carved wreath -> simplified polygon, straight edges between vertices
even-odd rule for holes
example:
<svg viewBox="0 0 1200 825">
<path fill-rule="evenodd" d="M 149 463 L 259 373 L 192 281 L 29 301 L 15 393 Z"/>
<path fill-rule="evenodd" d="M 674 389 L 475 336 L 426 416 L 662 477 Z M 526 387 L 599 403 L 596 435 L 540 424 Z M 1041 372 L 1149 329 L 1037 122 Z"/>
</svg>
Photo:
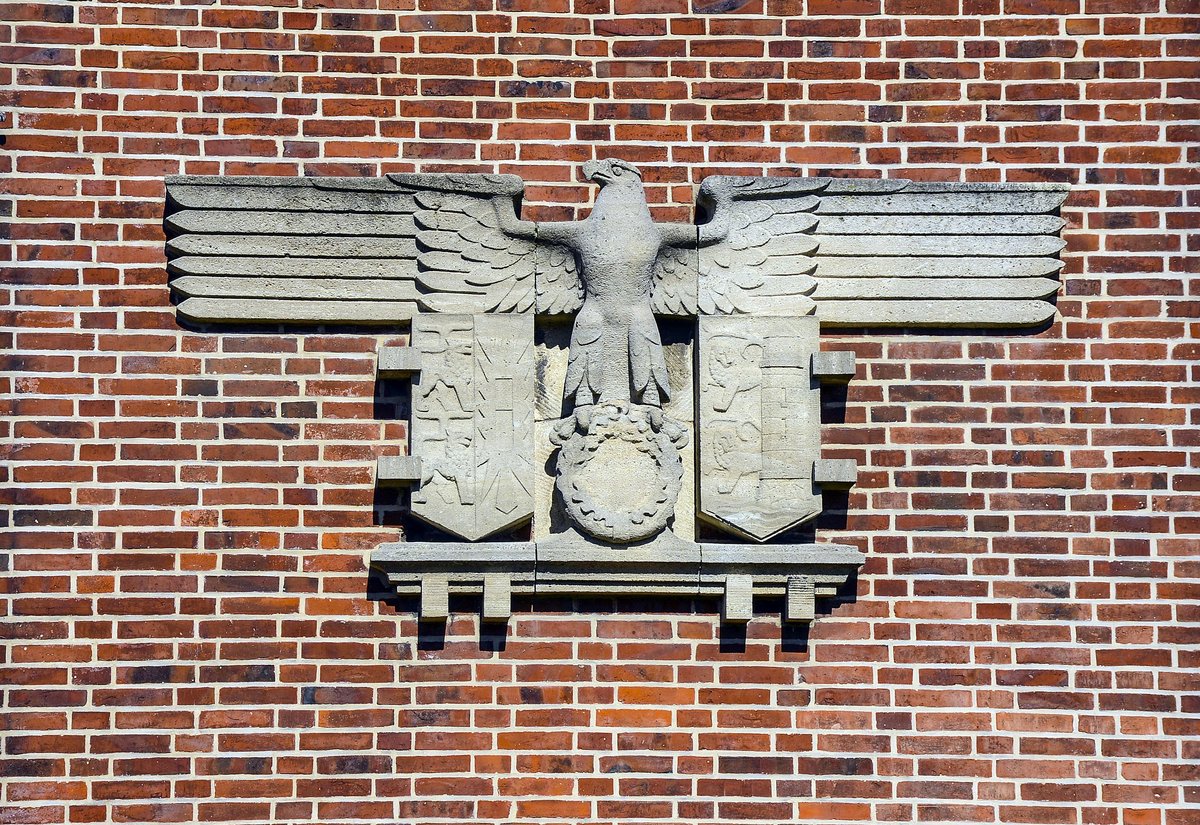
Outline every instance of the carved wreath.
<svg viewBox="0 0 1200 825">
<path fill-rule="evenodd" d="M 663 530 L 672 514 L 681 485 L 683 466 L 675 441 L 686 435 L 676 422 L 663 419 L 663 427 L 654 427 L 651 414 L 659 411 L 625 402 L 596 405 L 587 432 L 563 441 L 557 462 L 557 486 L 565 508 L 572 521 L 590 535 L 609 542 L 630 543 L 650 538 Z M 603 456 L 598 471 L 588 466 L 599 456 Z"/>
</svg>

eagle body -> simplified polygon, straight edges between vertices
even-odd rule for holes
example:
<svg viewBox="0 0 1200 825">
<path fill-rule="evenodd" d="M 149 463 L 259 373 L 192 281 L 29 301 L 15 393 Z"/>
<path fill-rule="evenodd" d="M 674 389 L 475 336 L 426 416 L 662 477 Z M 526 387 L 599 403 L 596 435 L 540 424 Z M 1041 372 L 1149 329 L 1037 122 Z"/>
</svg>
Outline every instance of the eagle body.
<svg viewBox="0 0 1200 825">
<path fill-rule="evenodd" d="M 625 171 L 609 181 L 596 174 L 603 182 L 591 215 L 564 239 L 576 256 L 584 289 L 584 299 L 573 326 L 564 396 L 573 397 L 577 407 L 610 401 L 631 401 L 657 407 L 670 396 L 660 336 L 651 303 L 656 261 L 664 241 L 660 227 L 651 218 L 640 177 L 633 171 Z"/>
</svg>

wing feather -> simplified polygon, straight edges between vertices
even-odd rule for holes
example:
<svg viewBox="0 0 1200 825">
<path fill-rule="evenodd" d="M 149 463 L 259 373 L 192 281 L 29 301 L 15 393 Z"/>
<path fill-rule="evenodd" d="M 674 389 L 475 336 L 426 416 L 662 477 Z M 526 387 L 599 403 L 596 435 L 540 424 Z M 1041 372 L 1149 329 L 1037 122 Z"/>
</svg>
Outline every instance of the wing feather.
<svg viewBox="0 0 1200 825">
<path fill-rule="evenodd" d="M 1054 315 L 1053 299 L 1059 285 L 1053 277 L 1063 265 L 1057 257 L 1066 244 L 1058 235 L 1065 222 L 1056 214 L 1067 196 L 1067 188 L 1061 185 L 932 183 L 896 181 L 890 190 L 846 186 L 822 199 L 817 209 L 815 275 L 820 285 L 813 296 L 823 324 L 833 326 L 1026 326 L 1043 322 Z"/>
<path fill-rule="evenodd" d="M 705 180 L 701 188 L 701 208 L 711 211 L 711 223 L 721 235 L 718 241 L 700 249 L 699 310 L 707 314 L 740 314 L 753 312 L 776 315 L 808 315 L 816 306 L 809 296 L 814 287 L 812 255 L 818 247 L 812 233 L 817 221 L 812 212 L 820 202 L 812 193 L 825 187 L 828 179 L 810 178 L 713 177 Z"/>
<path fill-rule="evenodd" d="M 497 209 L 512 209 L 524 186 L 516 176 L 405 174 L 376 178 L 289 179 L 241 177 L 177 177 L 168 179 L 167 249 L 180 313 L 200 321 L 397 322 L 421 310 L 464 312 L 523 312 L 532 311 L 538 243 L 509 236 L 502 229 Z M 380 277 L 398 280 L 397 286 L 385 286 Z"/>
<path fill-rule="evenodd" d="M 653 277 L 652 311 L 661 315 L 690 316 L 697 314 L 698 252 L 695 247 L 671 246 L 662 246 L 656 259 Z"/>
<path fill-rule="evenodd" d="M 699 308 L 702 313 L 726 314 L 752 312 L 802 314 L 815 311 L 824 324 L 844 326 L 1016 326 L 1040 323 L 1053 315 L 1060 252 L 1066 244 L 1058 236 L 1064 222 L 1057 214 L 1068 193 L 1067 187 L 1054 184 L 976 184 L 817 178 L 715 178 L 708 178 L 701 187 L 700 206 L 711 218 L 700 234 L 711 243 L 701 248 Z"/>
<path fill-rule="evenodd" d="M 164 222 L 169 238 L 166 248 L 171 287 L 180 315 L 199 322 L 336 323 L 355 322 L 388 324 L 407 319 L 418 310 L 418 293 L 414 281 L 416 249 L 415 196 L 384 179 L 332 178 L 321 181 L 300 178 L 175 176 L 167 179 L 167 202 Z"/>
</svg>

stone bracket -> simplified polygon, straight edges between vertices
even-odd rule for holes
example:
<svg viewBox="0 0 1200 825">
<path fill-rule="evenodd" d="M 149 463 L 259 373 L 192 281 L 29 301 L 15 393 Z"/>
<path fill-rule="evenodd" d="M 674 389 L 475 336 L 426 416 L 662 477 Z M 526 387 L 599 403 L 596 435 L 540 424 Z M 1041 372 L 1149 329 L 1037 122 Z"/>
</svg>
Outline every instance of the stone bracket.
<svg viewBox="0 0 1200 825">
<path fill-rule="evenodd" d="M 747 545 L 679 542 L 680 546 L 669 552 L 644 547 L 616 548 L 551 542 L 413 543 L 384 544 L 373 553 L 370 564 L 385 575 L 397 595 L 419 596 L 421 621 L 444 621 L 448 616 L 449 595 L 465 594 L 483 596 L 482 620 L 502 623 L 511 616 L 511 597 L 515 594 L 586 596 L 704 596 L 724 598 L 723 621 L 740 624 L 752 620 L 754 596 L 785 598 L 784 621 L 805 623 L 815 619 L 815 599 L 833 596 L 864 562 L 864 555 L 852 546 L 829 544 Z"/>
<path fill-rule="evenodd" d="M 847 383 L 854 377 L 856 370 L 856 355 L 854 351 L 822 351 L 813 353 L 811 363 L 812 375 L 822 383 Z"/>
<path fill-rule="evenodd" d="M 823 488 L 832 489 L 848 489 L 856 483 L 858 470 L 857 462 L 853 459 L 817 459 L 813 465 L 813 480 Z"/>
<path fill-rule="evenodd" d="M 395 346 L 381 346 L 378 351 L 377 362 L 377 374 L 381 377 L 408 377 L 420 372 L 421 368 L 421 355 L 420 351 L 410 346 L 401 347 Z"/>
<path fill-rule="evenodd" d="M 421 457 L 409 455 L 401 456 L 384 456 L 377 459 L 376 474 L 376 486 L 393 486 L 414 485 L 420 482 L 422 470 Z"/>
</svg>

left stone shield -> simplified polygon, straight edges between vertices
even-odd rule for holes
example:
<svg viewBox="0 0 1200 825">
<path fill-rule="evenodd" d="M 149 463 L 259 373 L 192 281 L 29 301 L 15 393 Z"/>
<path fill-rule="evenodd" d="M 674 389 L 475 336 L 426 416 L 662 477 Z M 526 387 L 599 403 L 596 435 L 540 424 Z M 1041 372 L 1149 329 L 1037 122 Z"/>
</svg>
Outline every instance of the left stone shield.
<svg viewBox="0 0 1200 825">
<path fill-rule="evenodd" d="M 529 520 L 533 511 L 534 332 L 533 315 L 470 315 L 438 314 L 416 316 L 412 326 L 412 346 L 420 352 L 421 372 L 413 387 L 410 437 L 412 453 L 422 459 L 421 483 L 411 496 L 412 513 L 428 523 L 472 542 Z"/>
</svg>

